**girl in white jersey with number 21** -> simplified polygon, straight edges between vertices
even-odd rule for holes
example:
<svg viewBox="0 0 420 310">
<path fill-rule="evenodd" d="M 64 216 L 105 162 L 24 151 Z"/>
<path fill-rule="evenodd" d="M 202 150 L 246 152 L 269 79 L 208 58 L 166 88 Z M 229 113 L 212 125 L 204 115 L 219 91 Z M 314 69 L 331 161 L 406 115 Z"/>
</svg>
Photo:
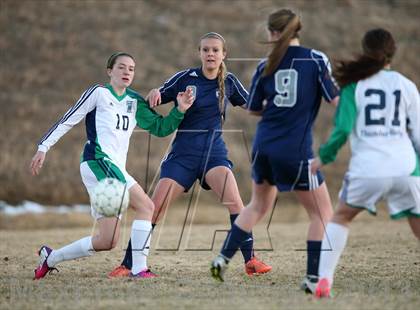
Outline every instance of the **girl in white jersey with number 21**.
<svg viewBox="0 0 420 310">
<path fill-rule="evenodd" d="M 158 136 L 165 136 L 175 131 L 183 119 L 185 111 L 192 105 L 194 99 L 191 90 L 178 94 L 178 107 L 171 110 L 168 116 L 163 117 L 151 110 L 147 102 L 137 93 L 129 88 L 134 78 L 135 63 L 133 57 L 126 53 L 116 53 L 111 56 L 107 63 L 107 72 L 110 78 L 110 83 L 104 86 L 98 84 L 89 88 L 76 103 L 44 136 L 38 144 L 38 150 L 32 159 L 30 167 L 33 175 L 38 175 L 44 162 L 46 152 L 70 129 L 86 117 L 86 127 L 87 139 L 81 159 L 80 169 L 82 180 L 90 196 L 100 180 L 108 177 L 117 179 L 126 184 L 129 195 L 129 204 L 135 211 L 135 218 L 132 225 L 131 236 L 133 247 L 133 266 L 131 276 L 138 278 L 148 278 L 156 276 L 147 268 L 147 259 L 150 241 L 151 221 L 154 210 L 154 204 L 133 177 L 128 174 L 125 167 L 130 137 L 136 125 Z M 43 246 L 39 249 L 40 262 L 35 271 L 34 279 L 41 279 L 59 263 L 64 261 L 92 255 L 94 252 L 110 250 L 116 246 L 119 234 L 120 217 L 106 217 L 92 209 L 92 216 L 98 221 L 99 233 L 94 236 L 88 236 L 56 250 Z"/>
<path fill-rule="evenodd" d="M 350 135 L 350 143 L 352 152 L 348 170 L 345 176 L 340 194 L 340 204 L 327 227 L 322 246 L 319 270 L 319 280 L 315 294 L 319 297 L 329 297 L 335 269 L 347 240 L 349 223 L 364 209 L 375 215 L 376 203 L 382 199 L 386 200 L 391 218 L 396 219 L 406 216 L 415 236 L 420 240 L 420 172 L 418 155 L 420 154 L 420 100 L 418 91 L 414 83 L 399 73 L 390 69 L 390 64 L 396 48 L 392 34 L 383 29 L 375 29 L 367 32 L 362 40 L 363 54 L 355 60 L 338 62 L 334 76 L 342 88 L 335 123 L 335 127 L 327 143 L 320 147 L 319 156 L 312 164 L 312 171 L 316 171 L 322 165 L 334 161 L 338 151 Z"/>
</svg>

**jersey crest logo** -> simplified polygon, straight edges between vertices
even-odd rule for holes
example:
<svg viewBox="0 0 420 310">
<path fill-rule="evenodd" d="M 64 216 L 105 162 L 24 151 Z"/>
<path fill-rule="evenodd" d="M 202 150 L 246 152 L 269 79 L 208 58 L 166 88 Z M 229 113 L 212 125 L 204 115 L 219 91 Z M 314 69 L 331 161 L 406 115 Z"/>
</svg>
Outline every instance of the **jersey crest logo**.
<svg viewBox="0 0 420 310">
<path fill-rule="evenodd" d="M 197 73 L 194 71 L 190 73 L 189 76 L 194 77 L 198 77 Z"/>
<path fill-rule="evenodd" d="M 132 113 L 133 109 L 133 107 L 134 101 L 128 101 L 126 102 L 127 108 L 127 113 Z"/>
<path fill-rule="evenodd" d="M 219 99 L 219 90 L 216 90 L 215 94 L 217 99 L 218 97 Z"/>
<path fill-rule="evenodd" d="M 188 85 L 186 88 L 186 90 L 191 89 L 192 91 L 193 97 L 196 97 L 197 91 L 197 87 L 194 85 Z"/>
</svg>

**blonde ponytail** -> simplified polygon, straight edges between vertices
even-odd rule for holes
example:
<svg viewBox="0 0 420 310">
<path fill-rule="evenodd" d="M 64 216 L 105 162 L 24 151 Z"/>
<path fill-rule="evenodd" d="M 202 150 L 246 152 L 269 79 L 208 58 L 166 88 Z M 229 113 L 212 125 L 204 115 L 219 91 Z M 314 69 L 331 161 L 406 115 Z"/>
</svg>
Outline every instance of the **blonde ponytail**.
<svg viewBox="0 0 420 310">
<path fill-rule="evenodd" d="M 224 61 L 222 61 L 218 71 L 217 77 L 218 81 L 219 95 L 218 94 L 219 108 L 221 114 L 222 120 L 223 123 L 225 116 L 225 81 L 227 74 L 227 69 L 225 64 Z"/>
</svg>

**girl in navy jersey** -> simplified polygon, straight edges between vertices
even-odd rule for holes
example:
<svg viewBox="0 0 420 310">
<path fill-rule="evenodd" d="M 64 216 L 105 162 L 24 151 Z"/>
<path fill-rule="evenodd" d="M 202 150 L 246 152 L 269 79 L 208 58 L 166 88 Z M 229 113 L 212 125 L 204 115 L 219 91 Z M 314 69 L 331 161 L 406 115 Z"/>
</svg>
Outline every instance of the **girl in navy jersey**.
<svg viewBox="0 0 420 310">
<path fill-rule="evenodd" d="M 133 177 L 127 173 L 125 166 L 129 144 L 130 137 L 136 125 L 158 136 L 165 136 L 175 131 L 182 120 L 185 112 L 192 105 L 193 99 L 191 91 L 177 93 L 178 106 L 171 111 L 168 116 L 164 118 L 151 110 L 145 100 L 137 93 L 129 88 L 134 78 L 135 63 L 133 57 L 126 53 L 116 53 L 111 56 L 107 63 L 107 72 L 111 81 L 105 86 L 97 84 L 86 90 L 78 101 L 44 136 L 38 144 L 38 150 L 32 159 L 30 167 L 33 175 L 38 175 L 45 160 L 46 152 L 67 132 L 84 118 L 86 118 L 86 125 L 87 141 L 81 157 L 80 170 L 83 182 L 90 195 L 99 181 L 105 178 L 115 178 L 126 184 L 129 194 L 129 204 L 136 212 L 132 227 L 131 235 L 136 249 L 141 249 L 133 253 L 133 266 L 131 276 L 138 278 L 148 278 L 156 276 L 147 267 L 148 245 L 150 241 L 151 221 L 154 209 L 153 203 Z M 117 244 L 119 233 L 120 217 L 106 217 L 92 209 L 92 216 L 97 220 L 99 231 L 97 235 L 83 238 L 61 248 L 54 250 L 47 246 L 42 246 L 39 251 L 40 261 L 35 271 L 34 279 L 41 279 L 59 263 L 64 261 L 92 255 L 96 252 L 111 250 Z"/>
<path fill-rule="evenodd" d="M 196 98 L 192 107 L 186 114 L 180 126 L 170 152 L 162 164 L 160 179 L 155 189 L 152 199 L 156 207 L 153 222 L 156 223 L 166 207 L 184 192 L 188 191 L 197 179 L 203 188 L 213 190 L 229 209 L 231 224 L 244 206 L 240 196 L 235 178 L 232 172 L 232 165 L 227 156 L 227 150 L 222 137 L 222 125 L 226 112 L 227 100 L 233 105 L 245 107 L 249 95 L 237 78 L 231 73 L 227 72 L 223 61 L 226 55 L 225 39 L 220 35 L 212 32 L 203 36 L 200 41 L 199 49 L 202 66 L 181 71 L 166 81 L 161 88 L 152 90 L 148 95 L 149 101 L 153 106 L 174 101 L 177 106 L 176 94 L 187 89 L 192 90 Z M 247 236 L 247 241 L 240 245 L 245 263 L 245 269 L 248 274 L 264 273 L 270 271 L 271 267 L 256 259 L 253 253 L 253 239 L 250 231 Z M 109 277 L 125 276 L 131 267 L 130 242 L 123 263 L 110 273 Z"/>
<path fill-rule="evenodd" d="M 355 59 L 338 61 L 333 74 L 341 87 L 340 103 L 335 118 L 333 131 L 327 142 L 320 147 L 319 156 L 310 164 L 313 171 L 335 160 L 337 153 L 349 137 L 352 154 L 339 196 L 339 205 L 326 229 L 326 234 L 323 241 L 323 249 L 320 259 L 319 274 L 320 279 L 315 292 L 316 297 L 329 297 L 333 282 L 334 273 L 340 257 L 345 247 L 349 232 L 349 225 L 356 216 L 365 209 L 372 214 L 376 214 L 376 205 L 381 199 L 386 200 L 391 219 L 406 217 L 415 236 L 420 240 L 420 170 L 418 154 L 420 154 L 420 97 L 416 85 L 403 75 L 391 69 L 391 62 L 397 47 L 390 31 L 379 28 L 366 32 L 362 41 L 363 52 Z"/>
<path fill-rule="evenodd" d="M 317 281 L 319 256 L 324 230 L 324 225 L 332 216 L 332 207 L 327 188 L 320 171 L 313 176 L 310 171 L 310 163 L 313 158 L 312 145 L 312 127 L 319 109 L 322 97 L 336 105 L 338 91 L 330 77 L 328 61 L 325 55 L 318 51 L 300 46 L 298 34 L 301 28 L 300 18 L 290 10 L 282 9 L 270 15 L 268 21 L 268 29 L 269 41 L 274 45 L 269 56 L 259 64 L 254 75 L 248 102 L 248 108 L 251 114 L 260 115 L 262 119 L 258 124 L 253 146 L 253 164 L 252 171 L 253 185 L 252 200 L 235 221 L 220 254 L 212 263 L 211 272 L 216 279 L 223 280 L 223 272 L 239 246 L 257 222 L 275 203 L 277 191 L 293 191 L 309 215 L 310 223 L 307 238 L 307 273 L 301 288 L 308 292 L 313 292 Z"/>
</svg>

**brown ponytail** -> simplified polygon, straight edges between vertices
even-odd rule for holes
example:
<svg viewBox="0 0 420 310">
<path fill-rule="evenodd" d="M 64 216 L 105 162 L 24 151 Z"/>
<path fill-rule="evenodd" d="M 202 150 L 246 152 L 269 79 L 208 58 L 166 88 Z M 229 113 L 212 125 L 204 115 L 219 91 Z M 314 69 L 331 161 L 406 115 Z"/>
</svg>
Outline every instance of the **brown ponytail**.
<svg viewBox="0 0 420 310">
<path fill-rule="evenodd" d="M 224 62 L 225 61 L 222 61 L 219 68 L 217 75 L 219 92 L 218 98 L 219 104 L 219 108 L 221 115 L 222 119 L 222 123 L 224 121 L 225 113 L 225 106 L 224 102 L 225 94 L 225 81 L 227 74 L 227 68 Z M 227 51 L 225 39 L 219 34 L 215 32 L 209 32 L 201 37 L 200 42 L 204 39 L 211 38 L 217 39 L 221 41 L 223 44 L 223 52 Z"/>
<path fill-rule="evenodd" d="M 364 36 L 362 41 L 363 53 L 352 60 L 339 60 L 334 62 L 333 76 L 336 80 L 340 87 L 365 79 L 379 72 L 383 67 L 391 62 L 396 50 L 396 45 L 391 33 L 384 29 L 379 28 L 368 31 Z"/>
<path fill-rule="evenodd" d="M 268 57 L 267 63 L 263 72 L 263 76 L 267 76 L 273 74 L 280 63 L 286 52 L 288 47 L 291 40 L 298 37 L 298 33 L 302 27 L 300 19 L 293 11 L 286 9 L 282 9 L 269 15 L 268 22 L 268 30 L 272 32 L 277 31 L 281 33 L 280 37 L 277 41 L 273 42 L 268 42 L 274 44 L 274 46 Z"/>
</svg>

